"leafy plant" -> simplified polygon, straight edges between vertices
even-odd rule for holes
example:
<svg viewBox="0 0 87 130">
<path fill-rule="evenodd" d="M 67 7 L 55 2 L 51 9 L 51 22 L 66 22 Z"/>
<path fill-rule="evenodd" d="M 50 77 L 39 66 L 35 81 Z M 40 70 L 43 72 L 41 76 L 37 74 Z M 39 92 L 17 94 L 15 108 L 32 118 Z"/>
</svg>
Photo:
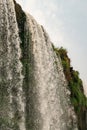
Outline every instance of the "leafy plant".
<svg viewBox="0 0 87 130">
<path fill-rule="evenodd" d="M 67 81 L 68 81 L 68 87 L 71 93 L 70 97 L 72 105 L 74 106 L 75 111 L 78 118 L 78 124 L 79 130 L 85 130 L 86 128 L 86 121 L 87 105 L 87 99 L 84 93 L 83 84 L 83 83 L 79 76 L 79 72 L 72 69 L 74 68 L 71 66 L 71 62 L 68 56 L 68 54 L 67 50 L 62 47 L 60 48 L 55 48 L 53 45 L 53 48 L 58 58 L 60 57 L 58 56 L 60 56 L 63 68 L 64 73 Z"/>
</svg>

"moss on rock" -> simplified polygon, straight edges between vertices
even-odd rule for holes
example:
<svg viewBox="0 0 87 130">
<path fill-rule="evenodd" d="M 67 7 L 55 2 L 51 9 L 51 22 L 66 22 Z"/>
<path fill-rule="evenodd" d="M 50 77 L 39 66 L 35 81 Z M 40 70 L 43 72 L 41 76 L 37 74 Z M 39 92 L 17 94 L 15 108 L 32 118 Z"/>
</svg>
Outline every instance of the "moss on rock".
<svg viewBox="0 0 87 130">
<path fill-rule="evenodd" d="M 87 121 L 86 123 L 87 118 L 86 120 L 87 116 L 86 118 L 87 112 L 87 99 L 84 93 L 83 85 L 82 81 L 79 76 L 79 72 L 74 70 L 72 66 L 71 65 L 70 58 L 68 57 L 67 50 L 62 47 L 60 48 L 55 48 L 53 45 L 53 48 L 56 53 L 57 57 L 59 57 L 60 56 L 63 68 L 64 73 L 67 81 L 68 81 L 68 87 L 71 93 L 71 102 L 74 107 L 78 120 L 78 124 L 79 130 L 86 130 L 87 128 Z"/>
</svg>

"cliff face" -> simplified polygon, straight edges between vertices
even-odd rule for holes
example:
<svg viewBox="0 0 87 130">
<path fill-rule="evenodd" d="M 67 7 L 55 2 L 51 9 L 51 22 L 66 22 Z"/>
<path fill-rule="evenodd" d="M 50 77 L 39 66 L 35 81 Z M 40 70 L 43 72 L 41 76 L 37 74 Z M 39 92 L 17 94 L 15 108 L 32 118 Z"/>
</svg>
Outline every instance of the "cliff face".
<svg viewBox="0 0 87 130">
<path fill-rule="evenodd" d="M 1 100 L 0 109 L 0 130 L 78 130 L 77 125 L 77 118 L 70 100 L 70 91 L 68 90 L 68 86 L 65 78 L 61 62 L 60 56 L 57 57 L 53 49 L 52 44 L 48 35 L 42 26 L 37 23 L 31 15 L 25 14 L 20 6 L 13 0 L 3 0 L 5 1 L 0 0 L 0 94 L 0 102 Z M 82 126 L 83 130 L 87 127 Z M 68 78 L 69 79 L 71 78 L 71 74 Z"/>
<path fill-rule="evenodd" d="M 53 47 L 58 57 L 60 56 L 62 62 L 63 68 L 64 73 L 66 78 L 68 82 L 69 89 L 71 93 L 70 97 L 72 104 L 74 107 L 78 120 L 78 124 L 79 130 L 86 130 L 87 128 L 87 99 L 84 93 L 83 85 L 82 81 L 79 77 L 79 72 L 72 69 L 74 68 L 71 65 L 71 63 L 67 53 L 67 50 L 61 47 L 62 48 L 57 48 Z"/>
<path fill-rule="evenodd" d="M 51 42 L 50 41 L 49 37 L 43 27 L 37 24 L 37 23 L 33 18 L 32 16 L 28 15 L 25 14 L 19 5 L 15 3 L 15 8 L 17 21 L 19 29 L 19 35 L 21 39 L 22 58 L 21 59 L 23 66 L 24 82 L 23 87 L 25 92 L 26 104 L 25 108 L 26 114 L 25 113 L 26 119 L 26 130 L 30 129 L 35 130 L 35 129 L 42 130 L 48 130 L 55 129 L 60 130 L 65 129 L 63 130 L 73 129 L 73 130 L 77 128 L 75 115 L 72 107 L 69 100 L 69 95 L 67 95 L 67 85 L 59 59 L 58 59 L 53 51 Z M 46 92 L 47 93 L 49 94 L 47 96 Z M 68 112 L 67 114 L 67 110 L 68 108 Z M 38 120 L 38 122 L 35 121 Z"/>
</svg>

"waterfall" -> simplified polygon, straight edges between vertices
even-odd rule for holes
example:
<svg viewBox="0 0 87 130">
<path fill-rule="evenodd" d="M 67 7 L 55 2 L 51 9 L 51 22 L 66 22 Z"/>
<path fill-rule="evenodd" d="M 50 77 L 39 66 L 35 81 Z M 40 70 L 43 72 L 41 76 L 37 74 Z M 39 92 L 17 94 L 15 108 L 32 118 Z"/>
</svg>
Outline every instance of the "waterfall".
<svg viewBox="0 0 87 130">
<path fill-rule="evenodd" d="M 25 99 L 28 101 L 26 105 L 26 109 L 29 109 L 29 112 L 25 115 L 27 115 L 27 119 L 28 129 L 37 130 L 72 130 L 77 129 L 76 120 L 75 114 L 73 109 L 71 106 L 69 99 L 69 93 L 70 93 L 67 88 L 67 84 L 64 76 L 62 67 L 61 63 L 60 58 L 58 59 L 53 51 L 52 44 L 46 32 L 42 26 L 38 25 L 31 15 L 26 15 L 25 32 L 25 45 L 27 49 L 26 51 L 28 57 L 26 57 L 27 61 L 26 61 L 29 68 L 27 73 L 29 73 L 28 78 L 29 83 L 27 86 L 27 95 L 30 95 Z"/>
<path fill-rule="evenodd" d="M 18 34 L 18 30 L 15 13 L 14 6 L 14 4 L 12 0 L 0 0 L 0 105 L 0 121 L 2 120 L 0 127 L 0 130 L 11 130 L 9 129 L 25 130 L 25 124 L 24 111 L 23 94 L 22 87 L 23 81 L 23 77 L 21 73 L 22 69 L 22 65 L 20 61 L 21 54 L 20 45 L 20 40 Z"/>
<path fill-rule="evenodd" d="M 23 39 L 24 43 L 22 47 L 22 41 L 21 36 L 19 37 L 21 30 L 18 26 L 16 15 L 15 8 L 13 0 L 0 0 L 0 130 L 77 130 L 77 121 L 75 113 L 73 108 L 70 102 L 70 93 L 67 87 L 67 82 L 66 82 L 61 63 L 60 56 L 58 59 L 53 50 L 52 44 L 48 35 L 43 27 L 37 23 L 31 15 L 25 13 L 26 21 L 24 26 L 23 35 Z M 20 21 L 21 24 L 24 21 Z"/>
</svg>

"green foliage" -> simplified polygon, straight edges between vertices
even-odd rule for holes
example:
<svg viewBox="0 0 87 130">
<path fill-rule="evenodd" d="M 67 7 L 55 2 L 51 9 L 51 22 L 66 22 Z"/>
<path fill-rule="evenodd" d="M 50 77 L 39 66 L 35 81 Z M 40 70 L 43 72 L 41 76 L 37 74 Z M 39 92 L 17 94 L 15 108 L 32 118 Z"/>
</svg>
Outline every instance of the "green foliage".
<svg viewBox="0 0 87 130">
<path fill-rule="evenodd" d="M 71 95 L 70 96 L 72 105 L 73 105 L 78 118 L 78 125 L 80 130 L 85 130 L 86 128 L 84 124 L 86 122 L 86 118 L 87 104 L 87 99 L 84 93 L 82 80 L 81 80 L 79 76 L 79 72 L 74 70 L 73 69 L 73 68 L 70 63 L 70 60 L 67 53 L 67 50 L 62 47 L 60 48 L 55 48 L 53 45 L 53 48 L 56 53 L 57 57 L 59 57 L 60 56 L 63 68 L 64 73 L 66 78 L 68 82 L 69 90 L 71 91 Z"/>
</svg>

